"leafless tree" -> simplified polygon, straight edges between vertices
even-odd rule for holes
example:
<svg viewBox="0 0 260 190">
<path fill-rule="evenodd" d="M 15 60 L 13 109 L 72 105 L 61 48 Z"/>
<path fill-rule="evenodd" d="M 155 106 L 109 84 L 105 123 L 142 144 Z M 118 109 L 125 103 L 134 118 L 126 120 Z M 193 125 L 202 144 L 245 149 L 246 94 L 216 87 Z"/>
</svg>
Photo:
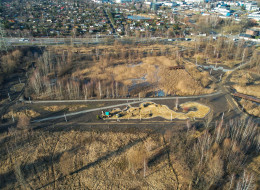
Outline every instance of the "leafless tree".
<svg viewBox="0 0 260 190">
<path fill-rule="evenodd" d="M 254 176 L 252 174 L 248 173 L 245 171 L 244 171 L 242 176 L 240 177 L 239 181 L 238 181 L 236 186 L 236 190 L 254 190 L 255 188 L 254 180 Z"/>
</svg>

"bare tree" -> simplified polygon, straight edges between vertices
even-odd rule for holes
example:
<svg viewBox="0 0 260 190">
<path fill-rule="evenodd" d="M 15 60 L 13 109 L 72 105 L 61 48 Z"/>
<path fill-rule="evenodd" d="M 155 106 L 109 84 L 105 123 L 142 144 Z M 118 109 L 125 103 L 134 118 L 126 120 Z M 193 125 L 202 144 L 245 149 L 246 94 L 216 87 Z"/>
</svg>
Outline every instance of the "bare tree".
<svg viewBox="0 0 260 190">
<path fill-rule="evenodd" d="M 244 171 L 242 176 L 240 177 L 239 181 L 238 181 L 236 186 L 236 190 L 253 190 L 255 189 L 254 178 L 252 174 L 248 173 L 245 171 Z"/>
</svg>

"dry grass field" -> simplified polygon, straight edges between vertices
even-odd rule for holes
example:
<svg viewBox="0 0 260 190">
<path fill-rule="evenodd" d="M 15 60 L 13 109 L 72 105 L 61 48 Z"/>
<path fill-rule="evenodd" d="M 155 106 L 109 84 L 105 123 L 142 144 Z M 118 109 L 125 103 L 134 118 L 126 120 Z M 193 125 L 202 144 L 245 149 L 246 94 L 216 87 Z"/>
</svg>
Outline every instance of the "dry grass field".
<svg viewBox="0 0 260 190">
<path fill-rule="evenodd" d="M 245 111 L 251 115 L 258 117 L 260 117 L 260 105 L 255 103 L 256 102 L 253 102 L 249 100 L 241 99 L 239 102 L 241 106 L 245 109 Z"/>
<path fill-rule="evenodd" d="M 1 189 L 187 189 L 191 188 L 196 190 L 214 188 L 218 185 L 226 189 L 234 187 L 246 178 L 243 173 L 244 169 L 248 177 L 253 180 L 249 187 L 256 188 L 259 181 L 259 159 L 253 154 L 244 155 L 247 150 L 255 148 L 259 135 L 254 125 L 248 124 L 249 130 L 241 125 L 231 124 L 229 122 L 220 131 L 221 123 L 217 123 L 216 131 L 209 132 L 205 129 L 196 130 L 193 126 L 190 130 L 175 130 L 180 126 L 176 125 L 162 132 L 148 131 L 138 133 L 130 128 L 123 132 L 95 130 L 73 130 L 77 126 L 70 126 L 69 130 L 54 131 L 56 130 L 31 130 L 29 126 L 22 128 L 10 128 L 8 132 L 1 134 L 0 143 L 0 157 L 1 163 L 0 167 Z M 240 140 L 246 130 L 252 138 Z M 230 137 L 229 130 L 237 133 L 236 137 Z M 228 177 L 237 176 L 232 180 Z M 248 159 L 247 155 L 253 159 Z M 68 124 L 60 124 L 60 126 Z"/>
<path fill-rule="evenodd" d="M 48 47 L 37 63 L 38 70 L 35 70 L 31 77 L 29 87 L 25 92 L 31 92 L 30 96 L 35 99 L 68 99 L 124 97 L 129 96 L 136 97 L 140 92 L 143 97 L 155 96 L 156 92 L 163 91 L 164 95 L 195 95 L 213 93 L 215 89 L 208 73 L 204 71 L 200 71 L 192 64 L 184 63 L 183 58 L 188 56 L 177 46 L 156 44 L 150 45 L 124 45 L 115 43 L 114 46 L 107 45 L 103 45 L 91 47 L 66 47 L 62 46 Z M 186 69 L 170 69 L 176 66 L 184 66 Z M 187 52 L 189 55 L 193 52 Z"/>
<path fill-rule="evenodd" d="M 17 84 L 12 86 L 10 90 L 12 91 L 19 92 L 22 90 L 25 85 L 25 83 L 19 83 Z"/>
<path fill-rule="evenodd" d="M 75 111 L 81 108 L 86 108 L 89 106 L 87 105 L 68 105 L 70 106 L 66 105 L 55 105 L 51 106 L 42 106 L 42 109 L 46 111 L 54 112 L 66 109 L 68 109 L 68 111 Z"/>
<path fill-rule="evenodd" d="M 253 96 L 257 98 L 260 98 L 260 80 L 259 63 L 256 63 L 256 66 L 249 65 L 247 68 L 234 72 L 229 80 L 233 83 L 235 83 L 232 87 L 238 92 L 246 95 Z M 238 103 L 244 108 L 246 112 L 253 116 L 260 117 L 260 105 L 256 103 L 249 100 L 241 99 Z M 259 62 L 259 58 L 257 61 Z"/>
<path fill-rule="evenodd" d="M 215 90 L 211 88 L 207 89 L 205 87 L 209 86 L 212 81 L 211 81 L 207 72 L 199 72 L 194 66 L 190 65 L 185 65 L 186 69 L 174 70 L 168 69 L 173 66 L 177 66 L 176 60 L 173 60 L 164 56 L 158 56 L 156 57 L 149 57 L 141 59 L 139 64 L 122 64 L 113 66 L 109 66 L 103 69 L 98 66 L 100 65 L 95 65 L 89 68 L 73 73 L 73 76 L 78 77 L 85 77 L 96 78 L 99 80 L 104 80 L 108 81 L 113 79 L 119 81 L 128 86 L 132 86 L 139 83 L 146 82 L 154 86 L 152 90 L 163 90 L 166 94 L 187 95 L 194 95 L 211 93 Z"/>
<path fill-rule="evenodd" d="M 257 85 L 246 85 L 248 86 L 234 85 L 233 87 L 240 93 L 241 93 L 253 96 L 260 98 L 260 84 L 255 84 Z"/>
<path fill-rule="evenodd" d="M 4 115 L 3 114 L 3 119 L 11 119 L 13 115 L 14 118 L 19 118 L 19 116 L 24 115 L 25 115 L 30 118 L 34 118 L 40 115 L 40 114 L 33 110 L 29 110 L 25 109 L 27 110 L 19 111 L 18 112 L 13 110 L 12 110 L 7 113 Z"/>
<path fill-rule="evenodd" d="M 155 188 L 164 189 L 178 187 L 188 187 L 191 176 L 188 172 L 184 172 L 187 169 L 178 162 L 172 153 L 169 158 L 174 165 L 170 166 L 166 154 L 167 145 L 163 140 L 164 136 L 156 135 L 147 136 L 146 134 L 112 133 L 82 132 L 73 131 L 49 134 L 48 132 L 41 133 L 35 131 L 25 135 L 23 131 L 11 131 L 7 137 L 12 139 L 16 138 L 16 144 L 13 144 L 9 141 L 8 147 L 1 156 L 1 166 L 0 174 L 2 183 L 0 184 L 1 189 L 26 189 L 31 188 L 36 189 L 40 188 L 47 189 L 82 189 L 106 189 L 110 188 L 117 189 L 123 189 L 140 188 L 144 189 Z M 21 145 L 25 139 L 29 143 Z M 159 160 L 153 160 L 159 154 Z M 171 167 L 175 168 L 174 173 Z M 146 171 L 143 170 L 146 166 Z"/>
</svg>

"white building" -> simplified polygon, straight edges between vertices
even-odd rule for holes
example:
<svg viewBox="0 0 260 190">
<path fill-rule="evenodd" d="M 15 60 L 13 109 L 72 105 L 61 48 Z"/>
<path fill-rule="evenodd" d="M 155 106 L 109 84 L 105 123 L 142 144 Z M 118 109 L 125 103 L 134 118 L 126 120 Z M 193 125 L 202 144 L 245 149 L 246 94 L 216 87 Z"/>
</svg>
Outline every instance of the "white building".
<svg viewBox="0 0 260 190">
<path fill-rule="evenodd" d="M 259 21 L 260 21 L 260 11 L 256 12 L 254 12 L 248 15 L 249 20 L 250 19 L 253 19 Z"/>
<path fill-rule="evenodd" d="M 231 13 L 229 12 L 231 11 L 225 8 L 216 7 L 214 10 L 216 12 L 221 14 L 225 16 L 228 14 L 226 13 Z"/>
<path fill-rule="evenodd" d="M 128 3 L 132 2 L 132 0 L 115 0 L 115 3 Z"/>
<path fill-rule="evenodd" d="M 250 11 L 254 11 L 259 10 L 258 6 L 256 2 L 248 2 L 244 4 L 244 5 L 246 9 L 246 10 Z"/>
<path fill-rule="evenodd" d="M 185 2 L 190 3 L 201 3 L 205 1 L 203 0 L 185 0 Z"/>
</svg>

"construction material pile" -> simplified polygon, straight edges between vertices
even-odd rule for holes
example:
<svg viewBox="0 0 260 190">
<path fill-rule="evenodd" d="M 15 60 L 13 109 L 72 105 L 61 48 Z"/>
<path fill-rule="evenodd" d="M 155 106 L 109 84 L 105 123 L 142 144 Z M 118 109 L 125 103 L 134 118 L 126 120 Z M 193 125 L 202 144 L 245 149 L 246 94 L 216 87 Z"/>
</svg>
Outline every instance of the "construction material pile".
<svg viewBox="0 0 260 190">
<path fill-rule="evenodd" d="M 145 103 L 141 103 L 139 107 L 133 107 L 129 106 L 122 110 L 118 108 L 110 112 L 110 119 L 150 119 L 156 117 L 160 117 L 164 118 L 168 120 L 179 119 L 183 120 L 188 119 L 203 118 L 209 113 L 210 109 L 209 107 L 196 102 L 187 102 L 183 104 L 181 104 L 179 108 L 180 110 L 179 112 L 171 110 L 170 108 L 165 105 L 158 104 L 151 102 L 143 102 Z"/>
</svg>

